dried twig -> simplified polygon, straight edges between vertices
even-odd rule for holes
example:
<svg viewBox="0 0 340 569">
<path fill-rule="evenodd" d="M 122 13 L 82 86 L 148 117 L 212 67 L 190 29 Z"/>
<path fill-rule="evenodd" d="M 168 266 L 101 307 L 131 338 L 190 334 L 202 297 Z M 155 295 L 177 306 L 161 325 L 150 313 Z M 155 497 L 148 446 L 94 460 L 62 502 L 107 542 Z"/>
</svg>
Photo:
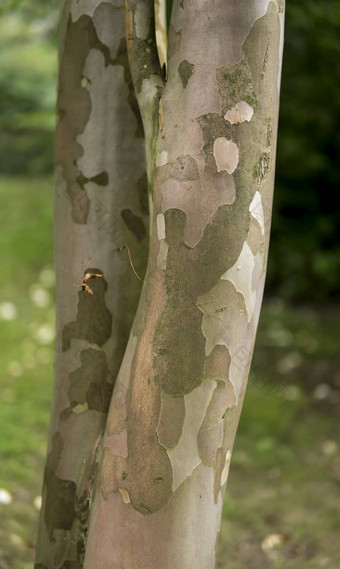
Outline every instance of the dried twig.
<svg viewBox="0 0 340 569">
<path fill-rule="evenodd" d="M 130 252 L 128 245 L 124 244 L 124 245 L 116 250 L 119 251 L 119 252 L 126 248 L 128 253 L 129 259 L 130 264 L 133 271 L 136 277 L 142 282 L 144 282 L 143 279 L 140 278 L 135 269 L 133 264 Z"/>
<path fill-rule="evenodd" d="M 87 283 L 90 279 L 98 277 L 98 278 L 102 278 L 103 276 L 102 274 L 90 273 L 86 273 L 80 284 L 75 284 L 72 286 L 79 287 L 80 287 L 88 293 L 88 294 L 93 295 L 94 293 L 90 286 Z"/>
</svg>

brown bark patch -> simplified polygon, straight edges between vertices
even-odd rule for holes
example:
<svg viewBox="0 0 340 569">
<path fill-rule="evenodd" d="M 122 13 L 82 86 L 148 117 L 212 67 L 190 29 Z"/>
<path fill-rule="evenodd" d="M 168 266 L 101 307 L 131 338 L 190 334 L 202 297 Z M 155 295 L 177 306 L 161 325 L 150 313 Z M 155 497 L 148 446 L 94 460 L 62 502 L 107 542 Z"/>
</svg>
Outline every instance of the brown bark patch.
<svg viewBox="0 0 340 569">
<path fill-rule="evenodd" d="M 228 350 L 225 346 L 221 345 L 216 345 L 212 351 L 207 358 L 205 366 L 205 375 L 206 379 L 211 379 L 228 381 L 230 364 L 230 355 Z"/>
<path fill-rule="evenodd" d="M 159 421 L 157 428 L 157 433 L 158 439 L 161 445 L 168 449 L 173 448 L 177 445 L 182 433 L 185 415 L 185 403 L 183 397 L 172 397 L 166 393 L 162 393 L 161 400 L 161 409 Z"/>
</svg>

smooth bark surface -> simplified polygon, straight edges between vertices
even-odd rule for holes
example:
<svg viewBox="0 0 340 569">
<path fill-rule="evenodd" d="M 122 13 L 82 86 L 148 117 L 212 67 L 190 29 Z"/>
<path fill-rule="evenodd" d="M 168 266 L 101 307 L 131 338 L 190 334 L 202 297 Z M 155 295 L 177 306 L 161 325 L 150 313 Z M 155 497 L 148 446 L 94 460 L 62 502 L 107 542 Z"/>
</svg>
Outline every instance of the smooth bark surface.
<svg viewBox="0 0 340 569">
<path fill-rule="evenodd" d="M 95 473 L 95 457 L 104 429 L 113 386 L 122 359 L 141 290 L 141 284 L 132 273 L 126 252 L 117 252 L 118 247 L 128 243 L 138 272 L 141 276 L 145 271 L 148 243 L 148 204 L 143 130 L 129 70 L 125 37 L 125 14 L 124 1 L 116 0 L 110 3 L 95 1 L 80 2 L 67 0 L 61 5 L 58 111 L 56 142 L 55 248 L 57 284 L 56 296 L 57 314 L 57 329 L 54 395 L 47 463 L 45 472 L 42 508 L 35 567 L 53 569 L 82 567 L 88 524 L 88 509 Z M 72 285 L 80 283 L 87 272 L 104 275 L 87 281 L 94 295 Z"/>
<path fill-rule="evenodd" d="M 283 29 L 283 2 L 256 0 L 244 4 L 236 1 L 185 0 L 175 4 L 169 34 L 169 58 L 168 83 L 163 87 L 154 57 L 152 36 L 140 35 L 140 22 L 152 19 L 152 1 L 128 0 L 128 45 L 131 68 L 147 136 L 149 181 L 152 188 L 150 257 L 141 299 L 112 399 L 101 452 L 85 560 L 86 569 L 128 568 L 213 569 L 225 486 L 254 343 L 263 291 L 268 245 L 273 187 Z"/>
<path fill-rule="evenodd" d="M 161 69 L 156 43 L 154 0 L 127 0 L 125 21 L 129 65 L 145 133 L 150 220 L 150 253 L 144 284 L 126 350 L 125 346 L 140 288 L 126 261 L 114 249 L 128 241 L 140 273 L 145 255 L 145 213 L 139 201 L 144 168 L 141 131 L 128 73 L 122 29 L 124 19 L 121 1 L 73 1 L 63 3 L 57 153 L 56 235 L 58 328 L 55 395 L 36 568 L 43 569 L 213 569 L 225 488 L 252 355 L 263 292 L 268 248 L 274 175 L 280 76 L 283 39 L 284 0 L 176 0 L 169 31 L 167 82 Z M 97 214 L 89 222 L 98 198 L 112 214 L 109 239 Z M 94 294 L 69 292 L 88 271 L 104 275 L 89 281 Z"/>
</svg>

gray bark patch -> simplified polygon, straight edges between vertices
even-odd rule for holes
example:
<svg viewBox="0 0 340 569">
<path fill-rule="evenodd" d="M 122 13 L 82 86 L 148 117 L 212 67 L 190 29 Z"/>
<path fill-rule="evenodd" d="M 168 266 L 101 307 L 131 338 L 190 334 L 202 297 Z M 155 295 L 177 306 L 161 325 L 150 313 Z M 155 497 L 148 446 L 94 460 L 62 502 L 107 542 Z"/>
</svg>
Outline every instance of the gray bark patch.
<svg viewBox="0 0 340 569">
<path fill-rule="evenodd" d="M 186 60 L 184 60 L 179 64 L 178 71 L 182 81 L 183 86 L 184 90 L 186 88 L 190 78 L 192 76 L 195 65 L 191 63 L 190 63 Z"/>
</svg>

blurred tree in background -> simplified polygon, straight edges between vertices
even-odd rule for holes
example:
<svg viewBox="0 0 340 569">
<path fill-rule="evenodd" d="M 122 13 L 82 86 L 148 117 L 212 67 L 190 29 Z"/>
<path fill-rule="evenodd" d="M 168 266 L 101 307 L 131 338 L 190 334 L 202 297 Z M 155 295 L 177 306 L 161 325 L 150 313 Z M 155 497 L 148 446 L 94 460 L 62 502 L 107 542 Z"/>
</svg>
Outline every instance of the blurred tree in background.
<svg viewBox="0 0 340 569">
<path fill-rule="evenodd" d="M 0 7 L 0 154 L 2 158 L 0 166 L 0 174 L 32 175 L 53 173 L 53 155 L 57 69 L 57 52 L 56 41 L 58 14 L 58 0 L 11 0 Z"/>
<path fill-rule="evenodd" d="M 287 5 L 285 47 L 283 69 L 276 184 L 271 243 L 266 292 L 270 295 L 277 295 L 287 300 L 321 302 L 339 296 L 338 277 L 340 269 L 340 211 L 335 204 L 340 178 L 340 172 L 336 162 L 340 147 L 340 93 L 338 89 L 340 74 L 340 4 L 335 0 L 324 0 L 317 2 L 306 0 L 288 0 Z M 0 13 L 6 11 L 6 20 L 0 23 L 0 151 L 1 157 L 0 174 L 44 174 L 52 172 L 57 57 L 56 38 L 58 0 L 9 0 L 0 9 Z"/>
</svg>

